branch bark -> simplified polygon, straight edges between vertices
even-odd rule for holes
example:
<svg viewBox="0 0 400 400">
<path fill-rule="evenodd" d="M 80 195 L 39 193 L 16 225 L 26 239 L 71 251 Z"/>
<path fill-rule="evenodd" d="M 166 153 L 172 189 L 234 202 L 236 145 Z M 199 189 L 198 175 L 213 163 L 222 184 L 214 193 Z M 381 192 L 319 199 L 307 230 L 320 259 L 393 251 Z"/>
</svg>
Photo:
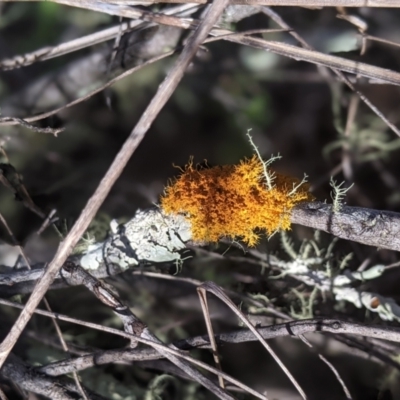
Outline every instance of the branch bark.
<svg viewBox="0 0 400 400">
<path fill-rule="evenodd" d="M 309 227 L 329 233 L 340 238 L 353 241 L 371 246 L 393 250 L 400 251 L 400 214 L 394 212 L 347 206 L 342 206 L 338 212 L 332 211 L 332 205 L 319 202 L 311 202 L 309 203 L 303 203 L 295 207 L 292 211 L 291 219 L 292 223 Z"/>
</svg>

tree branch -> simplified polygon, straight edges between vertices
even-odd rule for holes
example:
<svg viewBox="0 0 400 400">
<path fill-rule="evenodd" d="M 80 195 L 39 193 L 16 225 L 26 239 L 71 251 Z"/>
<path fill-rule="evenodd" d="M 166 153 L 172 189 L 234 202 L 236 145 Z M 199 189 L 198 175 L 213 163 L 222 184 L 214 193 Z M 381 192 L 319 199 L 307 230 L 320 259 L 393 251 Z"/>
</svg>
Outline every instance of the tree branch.
<svg viewBox="0 0 400 400">
<path fill-rule="evenodd" d="M 320 202 L 301 203 L 292 210 L 291 219 L 292 223 L 301 225 L 324 231 L 332 234 L 340 238 L 357 242 L 371 246 L 393 250 L 400 251 L 400 214 L 394 212 L 347 206 L 343 205 L 338 212 L 333 212 L 332 205 Z"/>
</svg>

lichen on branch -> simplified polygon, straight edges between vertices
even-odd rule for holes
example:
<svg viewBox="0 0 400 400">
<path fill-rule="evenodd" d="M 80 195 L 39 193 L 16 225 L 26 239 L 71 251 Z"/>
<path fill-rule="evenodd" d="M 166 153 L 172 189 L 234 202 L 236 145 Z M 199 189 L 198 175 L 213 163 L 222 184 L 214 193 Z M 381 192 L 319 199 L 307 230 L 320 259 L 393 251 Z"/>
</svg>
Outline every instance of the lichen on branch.
<svg viewBox="0 0 400 400">
<path fill-rule="evenodd" d="M 161 207 L 166 213 L 185 214 L 191 223 L 192 237 L 194 241 L 204 242 L 217 242 L 221 237 L 240 238 L 250 246 L 256 245 L 262 231 L 270 235 L 280 229 L 286 230 L 290 229 L 290 212 L 296 204 L 313 199 L 306 185 L 298 185 L 299 181 L 295 178 L 278 174 L 274 175 L 274 185 L 270 189 L 266 183 L 264 168 L 265 164 L 255 154 L 252 158 L 242 160 L 238 165 L 225 165 L 213 167 L 194 165 L 191 159 L 177 178 L 168 185 L 161 199 Z"/>
</svg>

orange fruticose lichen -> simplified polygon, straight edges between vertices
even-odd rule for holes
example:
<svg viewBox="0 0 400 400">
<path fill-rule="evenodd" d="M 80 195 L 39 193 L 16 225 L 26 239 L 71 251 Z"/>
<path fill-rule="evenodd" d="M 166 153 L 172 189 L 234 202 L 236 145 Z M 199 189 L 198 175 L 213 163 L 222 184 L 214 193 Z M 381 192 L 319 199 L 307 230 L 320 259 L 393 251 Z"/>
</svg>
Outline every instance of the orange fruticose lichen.
<svg viewBox="0 0 400 400">
<path fill-rule="evenodd" d="M 258 243 L 260 231 L 266 231 L 269 235 L 279 229 L 290 229 L 290 211 L 298 202 L 313 200 L 306 185 L 302 185 L 293 192 L 293 187 L 300 183 L 297 179 L 277 174 L 274 179 L 272 188 L 268 189 L 264 175 L 264 166 L 261 160 L 254 156 L 252 158 L 243 160 L 237 165 L 228 165 L 204 168 L 194 166 L 191 161 L 187 164 L 179 177 L 167 187 L 165 192 L 161 199 L 161 207 L 167 213 L 185 213 L 191 224 L 193 241 L 216 242 L 222 237 L 240 238 L 251 247 Z"/>
</svg>

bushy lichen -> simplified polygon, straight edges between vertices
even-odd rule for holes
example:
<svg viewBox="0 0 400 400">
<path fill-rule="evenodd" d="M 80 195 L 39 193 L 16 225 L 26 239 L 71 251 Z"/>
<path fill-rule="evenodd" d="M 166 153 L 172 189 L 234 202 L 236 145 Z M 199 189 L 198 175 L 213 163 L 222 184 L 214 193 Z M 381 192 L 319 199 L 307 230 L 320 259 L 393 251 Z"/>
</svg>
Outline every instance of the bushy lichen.
<svg viewBox="0 0 400 400">
<path fill-rule="evenodd" d="M 259 233 L 263 231 L 270 235 L 279 229 L 290 230 L 290 211 L 299 202 L 311 200 L 311 196 L 306 185 L 300 185 L 293 193 L 293 188 L 300 182 L 296 179 L 278 174 L 274 175 L 274 185 L 270 189 L 266 183 L 264 163 L 255 155 L 249 159 L 244 159 L 237 165 L 226 165 L 213 167 L 195 166 L 191 160 L 185 167 L 182 172 L 166 189 L 161 199 L 161 207 L 167 213 L 185 213 L 191 224 L 193 241 L 217 242 L 221 237 L 240 238 L 250 246 L 256 245 L 259 239 Z"/>
</svg>

